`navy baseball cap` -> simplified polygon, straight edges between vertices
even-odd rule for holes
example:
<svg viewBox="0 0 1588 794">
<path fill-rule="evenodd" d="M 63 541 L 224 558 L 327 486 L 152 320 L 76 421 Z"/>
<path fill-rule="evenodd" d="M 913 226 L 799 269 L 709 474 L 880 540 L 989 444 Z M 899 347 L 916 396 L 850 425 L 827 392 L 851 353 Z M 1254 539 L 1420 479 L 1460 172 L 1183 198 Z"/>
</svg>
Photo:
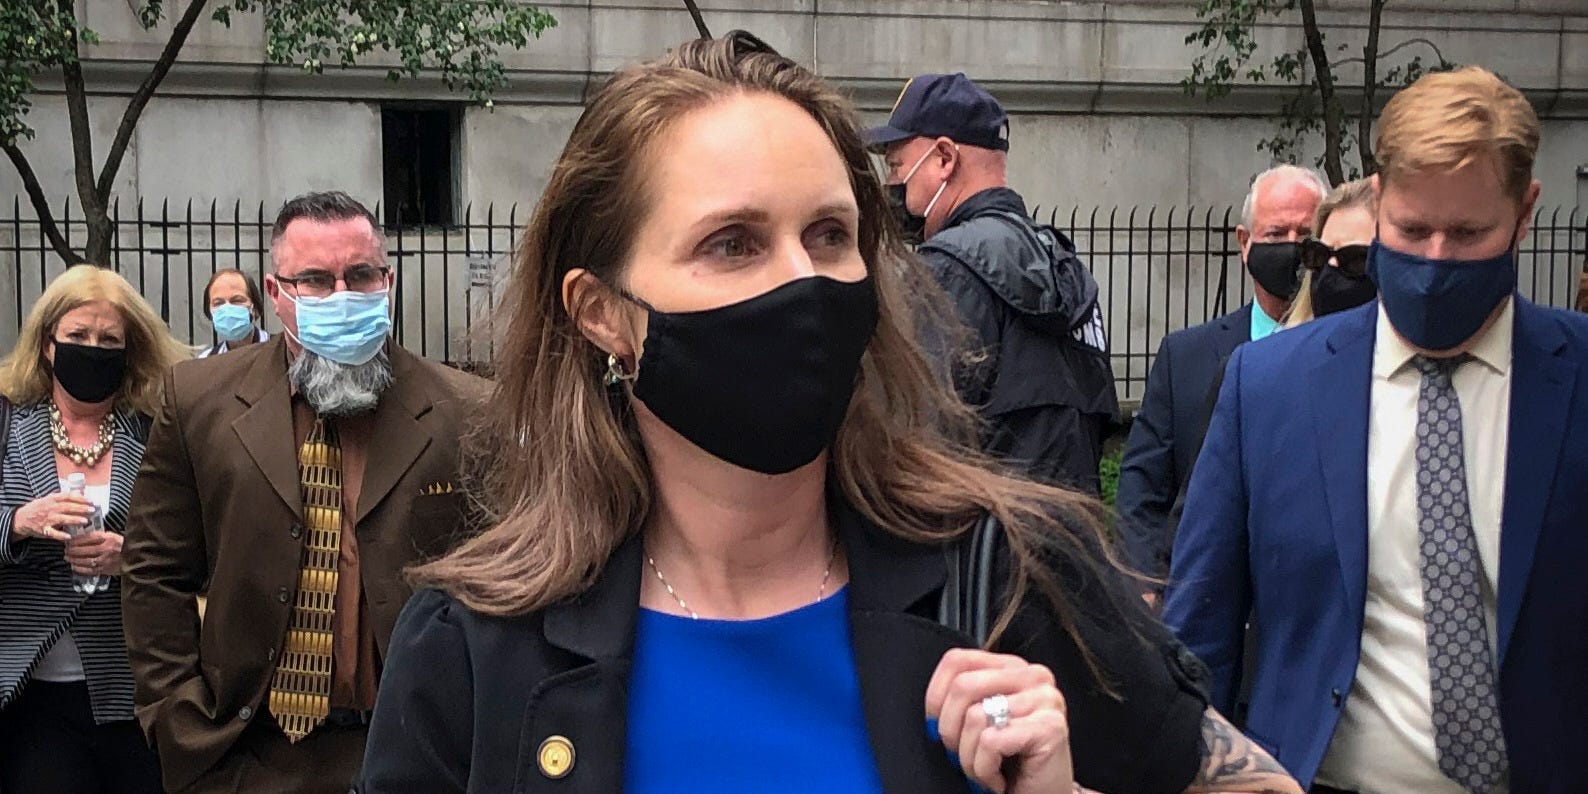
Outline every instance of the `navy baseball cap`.
<svg viewBox="0 0 1588 794">
<path fill-rule="evenodd" d="M 919 75 L 908 82 L 896 102 L 887 125 L 865 131 L 865 142 L 869 148 L 878 149 L 892 143 L 916 137 L 946 137 L 959 143 L 1000 151 L 1008 151 L 1008 116 L 996 99 L 962 73 Z"/>
</svg>

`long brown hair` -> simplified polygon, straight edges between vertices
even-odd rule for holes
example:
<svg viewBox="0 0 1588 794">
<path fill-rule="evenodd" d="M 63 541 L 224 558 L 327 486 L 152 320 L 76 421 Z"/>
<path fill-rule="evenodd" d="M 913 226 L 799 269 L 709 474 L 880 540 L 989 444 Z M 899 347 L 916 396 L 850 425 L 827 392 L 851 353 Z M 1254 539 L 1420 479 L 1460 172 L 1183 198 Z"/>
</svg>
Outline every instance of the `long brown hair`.
<svg viewBox="0 0 1588 794">
<path fill-rule="evenodd" d="M 106 301 L 118 311 L 126 327 L 127 373 L 113 400 L 113 406 L 153 416 L 160 404 L 165 371 L 175 364 L 191 357 L 193 351 L 172 337 L 168 327 L 142 296 L 118 273 L 90 264 L 80 264 L 67 269 L 45 288 L 22 325 L 15 348 L 0 362 L 0 393 L 15 404 L 22 405 L 50 398 L 53 377 L 44 354 L 63 316 L 93 301 Z"/>
<path fill-rule="evenodd" d="M 507 287 L 504 339 L 497 363 L 497 384 L 471 455 L 484 463 L 479 498 L 490 527 L 445 557 L 414 570 L 415 584 L 441 588 L 477 612 L 521 615 L 589 588 L 617 546 L 643 526 L 650 506 L 651 472 L 623 403 L 604 386 L 605 354 L 584 337 L 561 300 L 562 278 L 572 268 L 584 268 L 606 284 L 620 284 L 635 233 L 650 206 L 644 175 L 661 132 L 690 112 L 740 92 L 765 92 L 797 104 L 821 124 L 847 165 L 860 213 L 858 244 L 878 294 L 880 321 L 863 359 L 854 398 L 830 456 L 829 476 L 848 502 L 885 531 L 913 541 L 938 544 L 962 535 L 987 511 L 1005 526 L 1014 558 L 1012 591 L 993 633 L 999 637 L 1033 587 L 1050 600 L 1066 629 L 1086 652 L 1075 623 L 1077 614 L 1053 574 L 1052 559 L 1093 560 L 1086 547 L 1102 548 L 1102 505 L 1091 497 L 1009 476 L 967 445 L 976 437 L 975 415 L 951 391 L 918 346 L 917 322 L 953 323 L 946 298 L 902 245 L 850 104 L 822 80 L 747 34 L 733 33 L 723 38 L 690 42 L 659 61 L 619 71 L 594 97 L 573 130 L 521 242 Z"/>
</svg>

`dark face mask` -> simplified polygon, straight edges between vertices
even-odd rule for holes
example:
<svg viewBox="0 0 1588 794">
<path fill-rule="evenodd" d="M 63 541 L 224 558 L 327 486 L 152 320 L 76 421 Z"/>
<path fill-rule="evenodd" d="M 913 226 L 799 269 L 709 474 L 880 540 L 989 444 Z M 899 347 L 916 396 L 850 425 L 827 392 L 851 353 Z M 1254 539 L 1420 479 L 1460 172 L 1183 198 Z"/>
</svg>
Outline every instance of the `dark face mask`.
<svg viewBox="0 0 1588 794">
<path fill-rule="evenodd" d="M 899 183 L 884 185 L 890 209 L 900 230 L 902 241 L 910 245 L 919 245 L 924 242 L 926 219 L 946 188 L 947 181 L 940 185 L 922 214 L 918 215 L 909 210 L 907 203 L 907 186 L 910 180 L 932 154 L 935 150 L 929 149 L 914 164 Z"/>
<path fill-rule="evenodd" d="M 852 398 L 862 356 L 878 323 L 877 300 L 870 277 L 850 284 L 823 277 L 800 278 L 759 296 L 716 309 L 678 313 L 660 312 L 634 297 L 629 298 L 649 312 L 647 335 L 632 393 L 669 427 L 711 455 L 743 468 L 767 474 L 781 474 L 808 464 L 834 441 Z"/>
<path fill-rule="evenodd" d="M 903 242 L 910 245 L 920 245 L 924 240 L 925 216 L 912 214 L 906 205 L 906 185 L 902 183 L 885 185 L 886 194 L 890 210 L 898 224 Z"/>
<path fill-rule="evenodd" d="M 125 349 L 109 349 L 55 341 L 52 369 L 55 379 L 70 396 L 83 403 L 94 404 L 105 401 L 115 394 L 124 381 L 127 362 Z"/>
<path fill-rule="evenodd" d="M 1247 253 L 1246 266 L 1258 285 L 1273 296 L 1287 301 L 1293 298 L 1299 287 L 1300 245 L 1294 242 L 1282 242 L 1268 243 L 1252 242 Z"/>
<path fill-rule="evenodd" d="M 1360 306 L 1372 300 L 1378 293 L 1373 281 L 1365 276 L 1352 276 L 1337 267 L 1326 267 L 1312 274 L 1310 297 L 1314 316 L 1320 317 Z"/>
<path fill-rule="evenodd" d="M 1442 351 L 1455 348 L 1473 337 L 1496 307 L 1516 290 L 1517 268 L 1514 253 L 1515 231 L 1505 252 L 1489 258 L 1477 260 L 1433 259 L 1393 250 L 1376 238 L 1370 248 L 1368 273 L 1378 286 L 1383 308 L 1395 330 L 1410 343 L 1425 350 Z"/>
</svg>

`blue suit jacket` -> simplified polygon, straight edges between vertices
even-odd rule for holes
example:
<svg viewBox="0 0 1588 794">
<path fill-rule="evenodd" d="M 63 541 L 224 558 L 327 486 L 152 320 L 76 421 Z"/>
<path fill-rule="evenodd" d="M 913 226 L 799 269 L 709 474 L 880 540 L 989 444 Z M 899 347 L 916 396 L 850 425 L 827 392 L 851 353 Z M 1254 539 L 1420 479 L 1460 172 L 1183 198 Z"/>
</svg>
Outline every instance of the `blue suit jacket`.
<svg viewBox="0 0 1588 794">
<path fill-rule="evenodd" d="M 1305 786 L 1311 783 L 1330 740 L 1359 662 L 1367 566 L 1367 431 L 1377 302 L 1242 346 L 1233 356 L 1193 479 L 1175 547 L 1164 619 L 1211 669 L 1214 705 L 1228 710 L 1240 685 L 1245 620 L 1250 613 L 1257 633 L 1247 733 L 1270 750 Z M 1497 615 L 1500 710 L 1512 768 L 1511 791 L 1534 793 L 1581 792 L 1588 775 L 1588 399 L 1588 361 L 1588 316 L 1540 307 L 1517 296 Z"/>
<path fill-rule="evenodd" d="M 1160 578 L 1167 575 L 1171 538 L 1170 512 L 1190 475 L 1208 425 L 1208 410 L 1212 386 L 1231 353 L 1250 338 L 1251 304 L 1198 326 L 1171 333 L 1163 339 L 1149 374 L 1141 405 L 1136 415 L 1122 457 L 1115 504 L 1127 561 L 1133 568 Z"/>
</svg>

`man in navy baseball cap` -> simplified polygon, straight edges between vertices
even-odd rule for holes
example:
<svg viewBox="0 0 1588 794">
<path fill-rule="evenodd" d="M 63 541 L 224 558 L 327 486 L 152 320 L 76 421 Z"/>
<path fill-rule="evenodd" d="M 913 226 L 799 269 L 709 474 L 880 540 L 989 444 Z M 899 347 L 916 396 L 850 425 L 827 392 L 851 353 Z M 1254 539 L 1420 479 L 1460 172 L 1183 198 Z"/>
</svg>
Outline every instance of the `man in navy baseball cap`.
<svg viewBox="0 0 1588 794">
<path fill-rule="evenodd" d="M 963 74 L 928 74 L 908 81 L 884 126 L 865 131 L 866 145 L 884 155 L 888 200 L 905 240 L 919 244 L 917 254 L 952 300 L 963 326 L 976 334 L 970 342 L 983 355 L 954 373 L 954 383 L 965 402 L 979 407 L 985 421 L 982 450 L 1011 463 L 1033 478 L 1099 492 L 1098 468 L 1103 442 L 1118 412 L 1097 286 L 1067 238 L 1053 229 L 1034 225 L 1022 197 L 1008 186 L 1009 117 L 995 98 Z"/>
<path fill-rule="evenodd" d="M 1008 151 L 1008 116 L 994 97 L 962 73 L 921 75 L 909 81 L 896 102 L 887 125 L 866 131 L 866 144 L 874 149 L 917 137 L 945 137 L 959 143 L 1000 151 Z"/>
</svg>

